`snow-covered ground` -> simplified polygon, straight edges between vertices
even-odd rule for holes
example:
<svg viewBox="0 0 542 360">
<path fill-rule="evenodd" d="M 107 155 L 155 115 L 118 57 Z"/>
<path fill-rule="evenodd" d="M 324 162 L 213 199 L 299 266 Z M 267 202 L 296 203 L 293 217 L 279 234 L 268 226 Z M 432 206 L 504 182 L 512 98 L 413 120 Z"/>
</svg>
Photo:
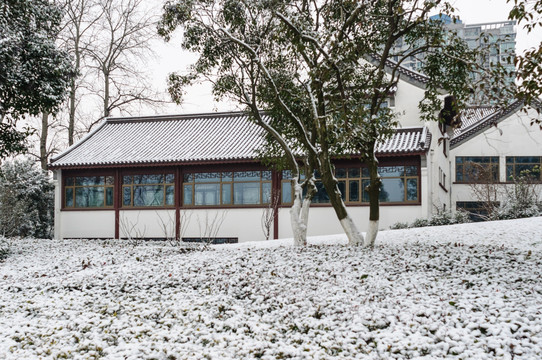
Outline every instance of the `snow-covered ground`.
<svg viewBox="0 0 542 360">
<path fill-rule="evenodd" d="M 66 358 L 89 359 L 103 357 L 110 359 L 392 359 L 422 358 L 491 359 L 542 359 L 542 218 L 528 219 L 380 232 L 375 250 L 347 247 L 343 236 L 313 238 L 307 248 L 293 248 L 290 240 L 213 247 L 209 250 L 183 253 L 168 244 L 154 242 L 133 246 L 117 241 L 65 241 L 25 240 L 18 242 L 12 255 L 0 264 L 0 359 Z"/>
</svg>

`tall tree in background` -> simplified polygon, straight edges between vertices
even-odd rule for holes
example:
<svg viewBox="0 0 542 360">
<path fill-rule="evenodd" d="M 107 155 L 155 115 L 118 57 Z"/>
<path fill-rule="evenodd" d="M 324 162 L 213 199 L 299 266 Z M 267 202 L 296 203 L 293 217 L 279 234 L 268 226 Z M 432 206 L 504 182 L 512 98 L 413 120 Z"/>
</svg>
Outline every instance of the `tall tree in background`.
<svg viewBox="0 0 542 360">
<path fill-rule="evenodd" d="M 64 99 L 73 72 L 68 53 L 58 49 L 54 42 L 60 28 L 62 16 L 59 7 L 46 0 L 5 0 L 0 3 L 0 158 L 23 151 L 26 149 L 25 139 L 32 132 L 28 130 L 21 132 L 16 129 L 16 122 L 27 115 L 37 115 L 41 113 L 55 113 Z"/>
<path fill-rule="evenodd" d="M 442 108 L 442 93 L 451 92 L 456 96 L 455 111 L 463 104 L 472 90 L 468 73 L 476 69 L 476 55 L 461 41 L 445 31 L 441 22 L 429 20 L 429 13 L 439 13 L 453 16 L 453 8 L 445 1 L 390 0 L 372 1 L 287 1 L 275 0 L 256 2 L 237 0 L 219 1 L 193 0 L 169 2 L 166 6 L 158 32 L 167 39 L 178 25 L 184 29 L 183 47 L 200 55 L 188 74 L 170 76 L 170 91 L 177 100 L 182 99 L 183 88 L 201 77 L 212 81 L 215 95 L 232 97 L 247 108 L 257 123 L 265 129 L 287 156 L 289 166 L 299 175 L 294 163 L 299 156 L 318 172 L 338 218 L 351 244 L 373 245 L 378 231 L 380 180 L 374 146 L 392 134 L 396 123 L 396 114 L 384 106 L 398 80 L 401 61 L 420 52 L 427 53 L 426 73 L 430 77 L 419 109 L 426 120 L 437 120 L 436 112 Z M 356 152 L 369 167 L 371 179 L 367 189 L 370 201 L 370 227 L 365 241 L 356 228 L 344 204 L 332 164 L 332 157 Z M 391 51 L 393 43 L 402 36 L 413 46 L 406 51 L 397 54 Z M 270 111 L 273 116 L 268 121 L 260 115 L 262 109 Z M 295 217 L 291 217 L 294 235 L 296 231 Z M 294 186 L 300 186 L 300 178 L 294 180 Z M 297 213 L 295 200 L 291 213 Z"/>
<path fill-rule="evenodd" d="M 515 61 L 517 69 L 517 78 L 519 83 L 517 97 L 525 102 L 526 105 L 535 108 L 539 115 L 542 110 L 539 105 L 542 94 L 542 41 L 537 47 L 531 48 L 521 55 L 517 55 Z M 518 21 L 518 24 L 526 29 L 528 34 L 536 30 L 542 28 L 542 0 L 513 0 L 514 6 L 509 15 L 509 19 Z M 542 131 L 542 124 L 539 116 L 537 119 L 533 119 L 532 123 L 538 123 Z M 512 0 L 506 0 L 510 3 Z"/>
<path fill-rule="evenodd" d="M 137 104 L 155 105 L 161 103 L 157 94 L 153 92 L 141 68 L 145 58 L 153 54 L 151 47 L 151 40 L 156 36 L 155 29 L 155 20 L 144 6 L 143 0 L 105 0 L 100 2 L 101 17 L 92 40 L 87 46 L 89 61 L 88 65 L 97 80 L 93 92 L 100 97 L 102 105 L 101 117 L 90 124 L 89 129 L 102 119 L 111 115 L 114 110 L 127 111 L 130 105 Z"/>
</svg>

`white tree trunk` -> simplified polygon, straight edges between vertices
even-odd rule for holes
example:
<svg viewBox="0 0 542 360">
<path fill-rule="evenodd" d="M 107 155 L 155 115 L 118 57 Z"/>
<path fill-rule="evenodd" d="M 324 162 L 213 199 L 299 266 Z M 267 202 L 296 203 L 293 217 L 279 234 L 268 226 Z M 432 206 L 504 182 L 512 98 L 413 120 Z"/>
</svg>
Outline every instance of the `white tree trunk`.
<svg viewBox="0 0 542 360">
<path fill-rule="evenodd" d="M 306 232 L 307 234 L 307 225 L 309 208 L 311 202 L 305 199 L 303 200 L 302 190 L 302 186 L 299 184 L 294 184 L 294 200 L 291 210 L 290 208 L 291 224 L 294 237 L 294 246 L 305 246 L 307 243 Z"/>
<path fill-rule="evenodd" d="M 364 246 L 367 247 L 374 247 L 375 242 L 378 232 L 379 221 L 377 220 L 370 220 L 369 223 L 369 227 L 367 232 L 365 241 Z"/>
<path fill-rule="evenodd" d="M 363 236 L 349 215 L 339 221 L 348 239 L 349 245 L 357 245 L 364 244 L 364 240 Z"/>
</svg>

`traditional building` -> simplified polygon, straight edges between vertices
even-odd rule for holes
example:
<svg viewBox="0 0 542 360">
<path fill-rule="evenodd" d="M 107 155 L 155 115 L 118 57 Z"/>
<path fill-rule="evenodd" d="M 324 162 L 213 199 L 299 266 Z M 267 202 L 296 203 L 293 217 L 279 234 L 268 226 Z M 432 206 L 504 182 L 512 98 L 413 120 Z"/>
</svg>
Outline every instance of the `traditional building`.
<svg viewBox="0 0 542 360">
<path fill-rule="evenodd" d="M 292 189 L 288 171 L 274 171 L 263 166 L 257 155 L 263 144 L 263 131 L 242 112 L 105 119 L 98 128 L 52 160 L 50 166 L 54 171 L 56 184 L 55 201 L 55 238 L 177 238 L 192 242 L 202 238 L 213 238 L 215 242 L 240 242 L 266 239 L 266 226 L 272 238 L 292 237 L 289 210 L 292 200 Z M 378 145 L 376 153 L 379 160 L 383 186 L 381 197 L 381 229 L 398 222 L 410 222 L 417 218 L 426 218 L 438 211 L 453 210 L 457 207 L 472 208 L 463 162 L 474 161 L 498 165 L 499 177 L 503 182 L 526 162 L 539 164 L 542 159 L 542 132 L 520 116 L 520 103 L 499 111 L 492 108 L 471 109 L 462 115 L 463 126 L 454 132 L 436 123 L 421 123 L 417 104 L 423 96 L 426 79 L 422 74 L 401 68 L 401 78 L 388 103 L 399 115 L 401 125 L 390 139 Z M 369 214 L 368 197 L 364 190 L 369 177 L 366 168 L 354 154 L 350 159 L 339 159 L 335 162 L 336 176 L 350 214 L 362 231 L 367 228 Z M 320 190 L 313 200 L 309 218 L 308 236 L 338 233 L 342 230 L 321 184 L 317 184 Z"/>
</svg>

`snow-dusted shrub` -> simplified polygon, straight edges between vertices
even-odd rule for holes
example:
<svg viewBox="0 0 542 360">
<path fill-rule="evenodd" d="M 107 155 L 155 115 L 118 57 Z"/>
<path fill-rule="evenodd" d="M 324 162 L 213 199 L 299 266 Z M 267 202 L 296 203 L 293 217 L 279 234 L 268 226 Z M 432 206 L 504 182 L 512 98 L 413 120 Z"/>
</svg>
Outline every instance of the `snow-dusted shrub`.
<svg viewBox="0 0 542 360">
<path fill-rule="evenodd" d="M 9 254 L 10 250 L 8 241 L 2 236 L 0 236 L 0 261 L 4 260 Z"/>
<path fill-rule="evenodd" d="M 390 229 L 394 230 L 399 229 L 404 229 L 409 228 L 409 226 L 408 222 L 398 222 L 390 226 Z"/>
<path fill-rule="evenodd" d="M 0 169 L 0 235 L 7 237 L 25 237 L 50 238 L 52 234 L 54 214 L 53 186 L 51 181 L 45 172 L 35 166 L 33 162 L 29 160 L 6 161 Z"/>
<path fill-rule="evenodd" d="M 422 227 L 429 226 L 429 221 L 426 219 L 422 218 L 418 218 L 413 221 L 410 227 Z"/>
<path fill-rule="evenodd" d="M 453 217 L 453 219 L 454 223 L 459 224 L 465 223 L 469 223 L 473 220 L 471 220 L 469 212 L 466 211 L 461 209 L 458 209 L 455 213 Z"/>
<path fill-rule="evenodd" d="M 512 219 L 539 216 L 542 215 L 542 204 L 540 196 L 540 184 L 537 179 L 540 179 L 540 169 L 536 167 L 532 170 L 525 170 L 521 172 L 519 176 L 511 178 L 513 185 L 505 187 L 505 198 L 496 211 L 490 215 L 490 220 Z"/>
<path fill-rule="evenodd" d="M 433 215 L 430 219 L 428 223 L 429 226 L 434 226 L 449 225 L 454 223 L 452 215 L 450 212 L 437 212 L 439 213 Z"/>
</svg>

